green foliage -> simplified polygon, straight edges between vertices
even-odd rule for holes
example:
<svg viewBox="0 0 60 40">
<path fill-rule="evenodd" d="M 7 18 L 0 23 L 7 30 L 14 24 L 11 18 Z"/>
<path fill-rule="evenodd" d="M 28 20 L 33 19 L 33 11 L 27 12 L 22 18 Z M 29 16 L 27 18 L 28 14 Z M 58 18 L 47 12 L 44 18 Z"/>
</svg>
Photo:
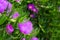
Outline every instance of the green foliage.
<svg viewBox="0 0 60 40">
<path fill-rule="evenodd" d="M 2 15 L 1 13 L 0 20 L 0 25 L 2 25 L 7 19 L 6 15 Z"/>
<path fill-rule="evenodd" d="M 22 0 L 20 1 L 22 2 L 18 3 L 13 0 L 9 0 L 9 3 L 10 1 L 13 5 L 12 11 L 11 14 L 12 14 L 16 11 L 18 11 L 20 13 L 20 17 L 18 18 L 16 22 L 11 22 L 9 19 L 10 19 L 10 15 L 8 19 L 6 15 L 5 13 L 1 16 L 0 17 L 0 40 L 20 40 L 25 37 L 27 40 L 31 40 L 29 39 L 33 37 L 33 36 L 37 36 L 39 39 L 40 40 L 60 40 L 60 12 L 58 10 L 58 6 L 60 6 L 60 0 Z M 20 32 L 18 29 L 17 22 L 21 22 L 24 21 L 24 18 L 30 19 L 32 22 L 34 26 L 34 29 L 31 34 L 27 35 L 25 35 L 21 33 Z M 29 17 L 30 13 L 29 9 L 28 11 L 27 9 L 27 5 L 29 3 L 31 3 L 35 4 L 35 5 L 38 9 L 39 10 L 38 14 L 34 13 L 36 16 L 35 18 L 31 18 Z M 6 32 L 5 26 L 6 28 L 7 21 L 8 21 L 14 26 L 15 30 L 12 35 L 8 35 Z M 33 12 L 32 11 L 32 13 L 33 13 Z"/>
</svg>

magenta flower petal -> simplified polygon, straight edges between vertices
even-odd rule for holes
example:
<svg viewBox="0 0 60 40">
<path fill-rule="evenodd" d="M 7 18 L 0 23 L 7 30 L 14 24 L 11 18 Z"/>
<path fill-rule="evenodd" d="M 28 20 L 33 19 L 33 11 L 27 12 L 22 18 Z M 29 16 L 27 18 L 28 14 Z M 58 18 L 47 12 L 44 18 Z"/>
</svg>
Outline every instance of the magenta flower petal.
<svg viewBox="0 0 60 40">
<path fill-rule="evenodd" d="M 8 0 L 3 0 L 6 1 Z"/>
<path fill-rule="evenodd" d="M 30 11 L 31 9 L 35 8 L 34 4 L 28 4 L 28 6 L 27 6 Z"/>
<path fill-rule="evenodd" d="M 6 10 L 7 6 L 8 6 L 8 2 L 6 1 L 5 0 L 2 4 L 5 10 Z"/>
<path fill-rule="evenodd" d="M 27 40 L 24 38 L 22 38 L 22 40 Z"/>
<path fill-rule="evenodd" d="M 30 34 L 31 33 L 33 29 L 33 25 L 31 21 L 29 21 L 22 23 L 18 23 L 18 27 L 21 33 L 26 34 Z"/>
<path fill-rule="evenodd" d="M 14 19 L 19 17 L 19 13 L 17 12 L 15 12 L 12 16 L 13 20 Z"/>
<path fill-rule="evenodd" d="M 0 13 L 1 13 L 5 12 L 3 11 L 6 10 L 8 3 L 7 1 L 3 0 L 1 0 L 0 3 Z"/>
<path fill-rule="evenodd" d="M 33 12 L 38 13 L 38 9 L 37 8 L 33 8 L 32 10 Z"/>
<path fill-rule="evenodd" d="M 0 4 L 0 13 L 3 13 L 4 12 L 4 8 L 2 4 Z"/>
<path fill-rule="evenodd" d="M 40 40 L 36 37 L 32 37 L 34 38 L 31 38 L 31 40 Z"/>
<path fill-rule="evenodd" d="M 8 9 L 11 9 L 12 7 L 12 5 L 9 1 L 8 3 Z"/>
<path fill-rule="evenodd" d="M 11 34 L 14 30 L 13 26 L 11 24 L 7 24 L 6 27 L 6 32 L 9 34 Z"/>
<path fill-rule="evenodd" d="M 30 17 L 33 18 L 36 16 L 34 14 L 30 14 Z"/>
<path fill-rule="evenodd" d="M 32 12 L 38 13 L 38 9 L 36 8 L 34 4 L 28 4 L 28 6 L 27 6 L 29 10 L 34 11 Z"/>
<path fill-rule="evenodd" d="M 6 0 L 1 0 L 0 3 L 2 3 Z"/>
</svg>

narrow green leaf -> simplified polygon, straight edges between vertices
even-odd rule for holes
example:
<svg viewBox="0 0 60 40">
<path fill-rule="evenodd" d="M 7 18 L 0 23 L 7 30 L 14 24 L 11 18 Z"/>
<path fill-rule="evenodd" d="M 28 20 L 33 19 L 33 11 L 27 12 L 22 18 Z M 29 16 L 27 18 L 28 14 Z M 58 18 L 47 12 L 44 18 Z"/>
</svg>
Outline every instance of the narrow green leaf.
<svg viewBox="0 0 60 40">
<path fill-rule="evenodd" d="M 3 14 L 0 18 L 0 25 L 2 25 L 7 19 L 8 18 L 4 15 Z"/>
</svg>

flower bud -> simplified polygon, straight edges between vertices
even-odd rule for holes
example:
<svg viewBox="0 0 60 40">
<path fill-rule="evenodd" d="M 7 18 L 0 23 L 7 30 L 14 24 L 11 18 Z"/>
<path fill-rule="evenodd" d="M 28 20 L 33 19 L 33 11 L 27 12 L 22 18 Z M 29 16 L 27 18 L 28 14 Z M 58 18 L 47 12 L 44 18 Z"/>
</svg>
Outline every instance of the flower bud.
<svg viewBox="0 0 60 40">
<path fill-rule="evenodd" d="M 6 32 L 9 34 L 11 34 L 14 30 L 13 26 L 11 24 L 7 24 L 6 27 Z"/>
</svg>

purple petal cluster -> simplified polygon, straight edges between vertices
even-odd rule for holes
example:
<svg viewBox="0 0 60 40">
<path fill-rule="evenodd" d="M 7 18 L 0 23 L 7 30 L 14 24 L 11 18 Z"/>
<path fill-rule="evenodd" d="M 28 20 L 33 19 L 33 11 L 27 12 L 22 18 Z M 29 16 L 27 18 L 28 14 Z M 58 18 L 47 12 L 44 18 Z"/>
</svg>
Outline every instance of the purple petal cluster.
<svg viewBox="0 0 60 40">
<path fill-rule="evenodd" d="M 12 16 L 13 19 L 15 19 L 19 17 L 19 13 L 17 12 L 15 12 Z"/>
<path fill-rule="evenodd" d="M 9 34 L 11 34 L 14 30 L 13 26 L 11 24 L 7 24 L 6 27 L 6 32 Z"/>
<path fill-rule="evenodd" d="M 29 10 L 30 10 L 36 13 L 38 12 L 38 10 L 35 6 L 34 4 L 29 3 L 27 6 Z"/>
<path fill-rule="evenodd" d="M 30 34 L 31 33 L 33 29 L 33 25 L 31 21 L 25 21 L 27 22 L 19 23 L 18 22 L 18 27 L 21 33 L 26 34 Z"/>
<path fill-rule="evenodd" d="M 8 3 L 9 2 L 5 0 L 1 0 L 0 3 L 0 13 L 1 13 L 5 12 L 3 11 L 6 10 Z"/>
<path fill-rule="evenodd" d="M 32 37 L 31 40 L 40 40 L 36 37 Z"/>
</svg>

